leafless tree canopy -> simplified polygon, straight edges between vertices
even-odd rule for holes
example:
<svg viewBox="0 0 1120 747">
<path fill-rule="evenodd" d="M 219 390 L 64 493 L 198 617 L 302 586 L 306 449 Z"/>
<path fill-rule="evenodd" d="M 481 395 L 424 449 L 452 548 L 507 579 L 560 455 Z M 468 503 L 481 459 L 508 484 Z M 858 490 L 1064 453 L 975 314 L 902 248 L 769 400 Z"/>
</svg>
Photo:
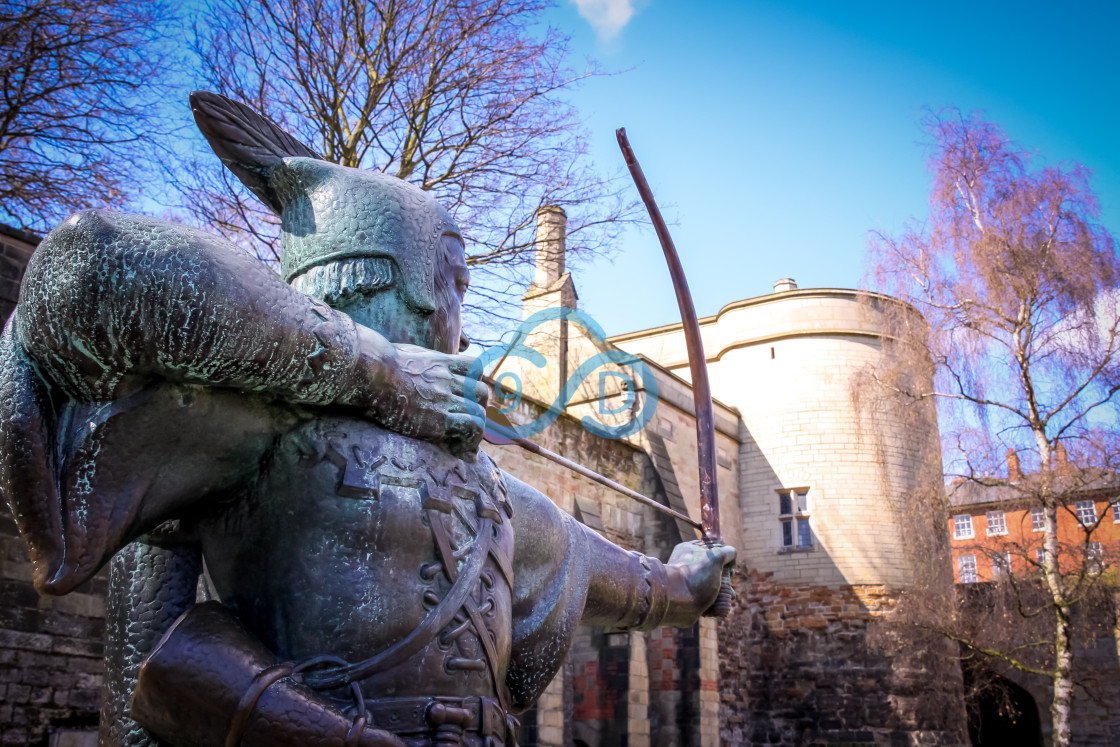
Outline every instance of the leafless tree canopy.
<svg viewBox="0 0 1120 747">
<path fill-rule="evenodd" d="M 596 69 L 574 72 L 566 67 L 567 39 L 550 29 L 537 29 L 545 3 L 537 0 L 295 0 L 281 4 L 254 0 L 210 0 L 195 41 L 204 72 L 201 85 L 251 103 L 330 160 L 346 165 L 387 171 L 433 192 L 450 210 L 467 232 L 469 261 L 474 267 L 476 304 L 486 307 L 524 289 L 518 269 L 528 263 L 535 210 L 544 205 L 562 205 L 569 213 L 569 247 L 594 252 L 611 238 L 614 221 L 634 218 L 633 205 L 618 200 L 618 187 L 600 178 L 583 160 L 585 147 L 573 108 L 561 97 L 564 92 Z M 224 234 L 245 243 L 266 261 L 277 258 L 277 220 L 230 179 L 211 156 L 202 155 L 185 180 L 191 212 Z"/>
<path fill-rule="evenodd" d="M 1114 574 L 1102 573 L 1103 561 L 1120 559 L 1089 551 L 1102 519 L 1081 524 L 1074 534 L 1058 532 L 1059 520 L 1070 527 L 1076 499 L 1117 500 L 1117 391 L 1120 386 L 1120 267 L 1111 235 L 1100 226 L 1087 170 L 1079 165 L 1038 166 L 995 125 L 978 116 L 947 110 L 925 122 L 935 147 L 930 166 L 935 178 L 929 220 L 897 237 L 877 236 L 873 242 L 874 279 L 879 288 L 914 305 L 929 321 L 928 331 L 900 318 L 895 332 L 897 355 L 873 377 L 880 390 L 917 404 L 937 399 L 946 467 L 956 495 L 974 495 L 974 502 L 1001 500 L 1009 509 L 1040 508 L 1046 517 L 1040 548 L 1012 542 L 991 546 L 991 562 L 1010 556 L 1011 564 L 980 605 L 945 606 L 932 595 L 923 606 L 918 595 L 911 601 L 912 618 L 957 640 L 969 652 L 1010 667 L 1048 676 L 1056 693 L 1051 711 L 1056 746 L 1070 743 L 1070 706 L 1076 678 L 1073 661 L 1074 637 L 1086 633 L 1075 621 L 1112 613 Z M 934 365 L 934 390 L 924 391 L 907 372 Z M 949 508 L 943 501 L 936 523 L 944 533 Z M 1009 452 L 1022 470 L 1004 467 Z"/>
<path fill-rule="evenodd" d="M 0 208 L 5 220 L 39 232 L 80 207 L 127 205 L 153 156 L 149 148 L 155 123 L 153 118 L 154 82 L 163 70 L 157 48 L 168 13 L 163 3 L 114 0 L 18 0 L 0 3 L 0 175 Z"/>
</svg>

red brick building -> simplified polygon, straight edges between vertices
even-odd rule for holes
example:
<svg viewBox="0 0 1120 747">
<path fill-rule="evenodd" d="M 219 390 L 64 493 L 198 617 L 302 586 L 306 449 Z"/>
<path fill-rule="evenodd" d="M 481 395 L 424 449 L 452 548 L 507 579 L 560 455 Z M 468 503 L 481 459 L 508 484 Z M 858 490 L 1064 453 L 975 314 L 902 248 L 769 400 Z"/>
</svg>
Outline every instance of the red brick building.
<svg viewBox="0 0 1120 747">
<path fill-rule="evenodd" d="M 968 481 L 955 482 L 949 489 L 950 514 L 948 521 L 955 577 L 958 583 L 972 583 L 998 580 L 999 575 L 1009 571 L 1015 574 L 1032 573 L 1041 571 L 1043 541 L 1046 526 L 1044 511 L 1040 502 L 1033 498 L 1013 454 L 1009 454 L 1009 479 L 998 484 Z M 1069 497 L 1058 510 L 1059 567 L 1074 572 L 1087 560 L 1090 569 L 1120 566 L 1120 480 L 1114 475 L 1090 474 L 1067 465 L 1061 448 L 1057 468 L 1058 489 Z"/>
<path fill-rule="evenodd" d="M 1116 745 L 1120 727 L 1120 710 L 1107 695 L 1120 688 L 1120 628 L 1116 626 L 1118 603 L 1115 571 L 1120 568 L 1120 478 L 1116 474 L 1075 468 L 1067 464 L 1060 449 L 1055 467 L 1053 489 L 1066 496 L 1057 512 L 1058 564 L 1061 573 L 1089 580 L 1101 596 L 1074 609 L 1074 675 L 1078 683 L 1073 703 L 1074 744 L 1094 747 Z M 1046 594 L 1041 578 L 1046 519 L 1040 502 L 1031 496 L 1031 486 L 1038 476 L 1021 475 L 1014 455 L 1008 455 L 1008 479 L 957 482 L 948 487 L 948 525 L 954 572 L 965 614 L 981 621 L 992 614 L 986 625 L 1003 625 L 1002 635 L 1026 649 L 1046 634 L 1047 619 L 1021 617 L 1015 612 L 999 617 L 1000 589 L 1011 590 L 1012 601 Z M 1025 673 L 996 659 L 974 659 L 973 671 L 987 680 L 1002 683 L 1002 688 L 978 692 L 969 721 L 974 743 L 987 743 L 991 737 L 998 744 L 1046 744 L 1050 738 L 1052 683 L 1046 675 Z M 999 583 L 1008 572 L 1016 577 L 1014 586 Z"/>
</svg>

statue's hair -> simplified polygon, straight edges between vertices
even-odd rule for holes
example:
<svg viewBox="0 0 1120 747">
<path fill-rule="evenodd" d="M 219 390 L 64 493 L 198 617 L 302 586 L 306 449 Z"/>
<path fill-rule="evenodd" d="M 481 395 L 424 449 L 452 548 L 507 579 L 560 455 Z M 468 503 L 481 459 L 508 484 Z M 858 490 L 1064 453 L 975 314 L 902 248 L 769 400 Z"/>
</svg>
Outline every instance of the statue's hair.
<svg viewBox="0 0 1120 747">
<path fill-rule="evenodd" d="M 362 296 L 369 296 L 394 285 L 394 269 L 392 260 L 385 257 L 347 259 L 315 266 L 292 279 L 291 284 L 296 290 L 321 300 L 333 308 L 344 306 Z"/>
</svg>

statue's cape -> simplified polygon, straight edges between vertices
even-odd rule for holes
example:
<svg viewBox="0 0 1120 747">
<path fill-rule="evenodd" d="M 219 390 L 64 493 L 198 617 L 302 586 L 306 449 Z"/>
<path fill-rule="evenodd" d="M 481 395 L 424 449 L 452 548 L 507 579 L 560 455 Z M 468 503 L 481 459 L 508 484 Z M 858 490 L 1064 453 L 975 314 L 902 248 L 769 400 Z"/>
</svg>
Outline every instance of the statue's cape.
<svg viewBox="0 0 1120 747">
<path fill-rule="evenodd" d="M 52 437 L 54 415 L 50 389 L 39 377 L 15 336 L 15 313 L 0 336 L 0 496 L 7 501 L 29 550 L 35 587 L 42 593 L 64 594 L 79 584 L 66 582 L 58 585 L 57 578 L 64 564 L 66 549 L 63 526 L 63 514 L 57 478 L 57 456 Z"/>
<path fill-rule="evenodd" d="M 29 552 L 34 585 L 41 594 L 66 595 L 95 574 L 121 547 L 195 505 L 200 498 L 221 496 L 245 482 L 277 430 L 296 416 L 265 405 L 262 399 L 233 390 L 159 381 L 110 402 L 81 403 L 40 377 L 35 363 L 26 353 L 11 322 L 0 338 L 0 496 L 8 502 Z"/>
</svg>

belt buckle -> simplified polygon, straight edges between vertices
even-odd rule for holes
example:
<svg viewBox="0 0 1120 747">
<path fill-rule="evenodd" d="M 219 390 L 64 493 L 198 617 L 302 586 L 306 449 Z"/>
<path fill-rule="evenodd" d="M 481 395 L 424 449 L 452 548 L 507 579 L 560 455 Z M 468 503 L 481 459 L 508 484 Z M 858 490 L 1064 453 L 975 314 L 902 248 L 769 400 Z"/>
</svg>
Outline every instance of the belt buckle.
<svg viewBox="0 0 1120 747">
<path fill-rule="evenodd" d="M 504 713 L 497 701 L 491 698 L 482 696 L 479 703 L 479 734 L 483 737 L 503 737 L 505 724 Z"/>
</svg>

